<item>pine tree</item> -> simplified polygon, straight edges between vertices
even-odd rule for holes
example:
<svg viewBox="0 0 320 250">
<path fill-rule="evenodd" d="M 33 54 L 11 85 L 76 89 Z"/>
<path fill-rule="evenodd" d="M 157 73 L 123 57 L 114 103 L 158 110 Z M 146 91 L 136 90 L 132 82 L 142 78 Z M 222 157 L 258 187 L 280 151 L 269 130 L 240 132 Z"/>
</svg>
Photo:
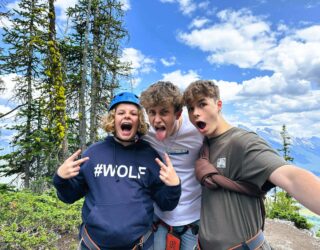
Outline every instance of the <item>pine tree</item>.
<svg viewBox="0 0 320 250">
<path fill-rule="evenodd" d="M 291 162 L 295 159 L 290 156 L 290 145 L 291 145 L 290 141 L 291 137 L 289 136 L 287 131 L 286 129 L 286 125 L 283 124 L 282 129 L 282 131 L 280 132 L 282 140 L 282 148 L 277 150 L 280 152 L 283 152 L 283 157 L 287 162 Z M 274 201 L 278 200 L 277 199 L 277 189 L 275 186 L 274 191 Z M 289 196 L 287 193 L 285 194 L 288 196 Z"/>
<path fill-rule="evenodd" d="M 90 122 L 89 143 L 94 143 L 97 139 L 97 129 L 99 125 L 101 116 L 105 113 L 106 105 L 113 96 L 114 90 L 119 87 L 119 77 L 126 77 L 129 73 L 129 66 L 120 62 L 120 55 L 121 51 L 120 46 L 121 42 L 129 35 L 123 26 L 123 18 L 124 14 L 121 3 L 115 0 L 101 1 L 97 1 L 93 1 L 93 15 L 92 32 L 93 36 L 92 57 L 92 78 L 90 97 L 91 104 L 90 115 Z"/>
<path fill-rule="evenodd" d="M 2 170 L 7 176 L 13 174 L 23 174 L 25 188 L 28 188 L 31 180 L 34 174 L 34 168 L 36 160 L 38 145 L 41 141 L 37 136 L 37 132 L 39 119 L 38 114 L 39 102 L 35 94 L 37 89 L 41 83 L 39 80 L 41 69 L 41 58 L 44 33 L 46 20 L 45 16 L 46 10 L 46 6 L 43 1 L 33 0 L 23 0 L 19 2 L 19 10 L 14 10 L 9 16 L 12 23 L 12 28 L 4 27 L 3 41 L 8 47 L 5 54 L 1 55 L 1 69 L 7 73 L 17 73 L 15 81 L 16 100 L 19 101 L 21 106 L 16 117 L 17 124 L 10 128 L 16 132 L 13 140 L 11 142 L 12 152 L 0 157 L 7 162 L 1 165 Z"/>
<path fill-rule="evenodd" d="M 67 157 L 67 141 L 66 132 L 67 128 L 66 103 L 66 98 L 62 67 L 62 61 L 56 36 L 55 21 L 55 15 L 54 0 L 49 0 L 48 27 L 47 56 L 45 62 L 45 75 L 47 76 L 46 83 L 43 87 L 43 93 L 42 98 L 46 101 L 45 114 L 47 118 L 46 131 L 50 145 L 47 151 L 53 153 L 47 156 L 47 158 L 53 155 L 57 155 L 60 163 Z M 52 175 L 55 169 L 50 163 L 48 166 L 49 170 L 47 174 Z"/>
<path fill-rule="evenodd" d="M 76 56 L 71 57 L 65 49 L 65 58 L 68 59 L 67 63 L 71 65 L 80 65 L 80 70 L 68 74 L 68 79 L 77 80 L 80 85 L 73 82 L 74 91 L 78 91 L 78 98 L 79 126 L 78 131 L 81 131 L 79 137 L 80 147 L 84 148 L 89 144 L 97 140 L 97 130 L 102 114 L 106 112 L 106 106 L 113 94 L 113 90 L 119 87 L 119 77 L 128 76 L 128 67 L 120 62 L 120 55 L 121 51 L 120 46 L 121 41 L 127 36 L 127 32 L 123 27 L 123 22 L 122 18 L 124 14 L 119 1 L 111 0 L 92 0 L 91 2 L 85 1 L 79 1 L 75 7 L 68 10 L 68 14 L 72 20 L 73 33 L 68 40 L 69 41 L 68 48 L 76 47 L 77 51 Z M 88 29 L 87 20 L 89 20 L 89 26 L 90 36 L 85 36 Z M 88 12 L 92 13 L 88 18 Z M 89 75 L 91 77 L 83 77 Z"/>
</svg>

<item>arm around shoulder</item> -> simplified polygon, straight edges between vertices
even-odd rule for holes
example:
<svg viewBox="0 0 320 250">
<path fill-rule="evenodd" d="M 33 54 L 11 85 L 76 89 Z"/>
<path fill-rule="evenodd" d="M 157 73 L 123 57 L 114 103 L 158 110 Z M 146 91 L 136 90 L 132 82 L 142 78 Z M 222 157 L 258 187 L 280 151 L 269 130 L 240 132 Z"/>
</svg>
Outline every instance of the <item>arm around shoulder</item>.
<svg viewBox="0 0 320 250">
<path fill-rule="evenodd" d="M 280 187 L 286 191 L 299 202 L 306 207 L 320 216 L 320 178 L 316 176 L 309 171 L 292 165 L 283 165 L 275 170 L 270 176 L 269 179 L 275 185 Z"/>
</svg>

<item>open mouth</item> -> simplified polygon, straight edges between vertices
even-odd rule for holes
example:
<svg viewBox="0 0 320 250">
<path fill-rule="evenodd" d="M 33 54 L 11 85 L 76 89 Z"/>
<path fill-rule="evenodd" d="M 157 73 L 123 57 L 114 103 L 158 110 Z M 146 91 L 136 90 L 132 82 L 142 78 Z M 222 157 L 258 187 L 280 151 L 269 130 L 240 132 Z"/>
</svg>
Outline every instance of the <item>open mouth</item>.
<svg viewBox="0 0 320 250">
<path fill-rule="evenodd" d="M 131 131 L 132 127 L 132 124 L 130 123 L 122 123 L 121 126 L 122 131 L 128 132 Z"/>
<path fill-rule="evenodd" d="M 167 134 L 167 132 L 165 126 L 158 126 L 160 127 L 155 127 L 156 135 L 157 140 L 162 141 L 166 138 Z"/>
<path fill-rule="evenodd" d="M 167 129 L 163 126 L 159 126 L 161 127 L 155 127 L 155 130 L 161 132 L 161 131 L 165 131 Z"/>
<path fill-rule="evenodd" d="M 206 123 L 201 121 L 197 122 L 196 123 L 197 127 L 200 129 L 204 129 L 206 127 Z"/>
</svg>

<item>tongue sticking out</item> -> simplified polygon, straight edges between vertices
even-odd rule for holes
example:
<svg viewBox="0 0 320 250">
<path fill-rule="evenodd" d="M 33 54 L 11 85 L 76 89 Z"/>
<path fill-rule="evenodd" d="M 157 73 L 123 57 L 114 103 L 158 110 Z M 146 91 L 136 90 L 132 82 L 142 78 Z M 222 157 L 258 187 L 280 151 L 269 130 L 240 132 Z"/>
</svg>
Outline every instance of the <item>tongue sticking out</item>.
<svg viewBox="0 0 320 250">
<path fill-rule="evenodd" d="M 156 136 L 157 140 L 162 141 L 165 139 L 166 135 L 166 130 L 164 129 L 157 129 L 156 132 Z"/>
</svg>

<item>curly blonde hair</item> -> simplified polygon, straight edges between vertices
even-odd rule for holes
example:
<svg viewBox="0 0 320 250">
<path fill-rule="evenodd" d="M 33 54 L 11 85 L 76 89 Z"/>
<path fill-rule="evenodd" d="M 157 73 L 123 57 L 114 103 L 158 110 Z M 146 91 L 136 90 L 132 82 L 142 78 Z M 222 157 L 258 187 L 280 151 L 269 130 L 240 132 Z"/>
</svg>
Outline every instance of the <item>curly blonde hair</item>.
<svg viewBox="0 0 320 250">
<path fill-rule="evenodd" d="M 115 135 L 115 111 L 117 107 L 116 107 L 111 110 L 102 118 L 102 122 L 101 126 L 106 132 L 111 133 Z M 145 135 L 148 131 L 149 128 L 145 118 L 144 112 L 140 109 L 142 108 L 138 108 L 138 116 L 139 124 L 137 132 L 140 136 L 143 135 Z"/>
</svg>

